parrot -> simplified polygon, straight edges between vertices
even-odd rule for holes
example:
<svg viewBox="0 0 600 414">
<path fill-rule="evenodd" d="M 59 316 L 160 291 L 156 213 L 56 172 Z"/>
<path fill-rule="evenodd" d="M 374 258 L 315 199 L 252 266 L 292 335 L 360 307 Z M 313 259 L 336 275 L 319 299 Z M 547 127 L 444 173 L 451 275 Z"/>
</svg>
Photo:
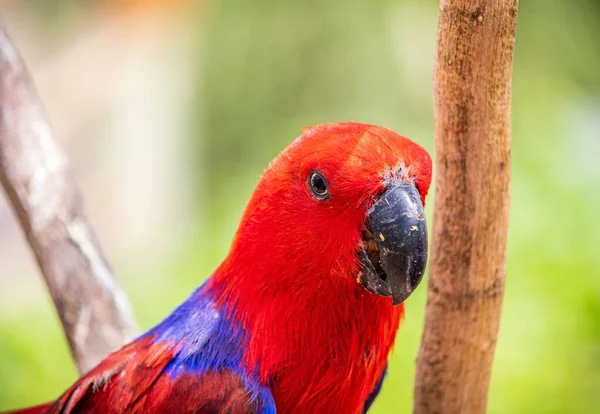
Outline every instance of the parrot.
<svg viewBox="0 0 600 414">
<path fill-rule="evenodd" d="M 341 122 L 308 127 L 267 166 L 248 202 L 226 257 L 203 284 L 160 323 L 110 355 L 81 377 L 55 401 L 16 412 L 32 414 L 49 413 L 262 413 L 367 413 L 380 390 L 387 373 L 387 364 L 404 312 L 404 302 L 421 282 L 427 262 L 427 228 L 423 205 L 433 176 L 429 152 L 411 140 L 385 127 L 355 122 Z"/>
</svg>

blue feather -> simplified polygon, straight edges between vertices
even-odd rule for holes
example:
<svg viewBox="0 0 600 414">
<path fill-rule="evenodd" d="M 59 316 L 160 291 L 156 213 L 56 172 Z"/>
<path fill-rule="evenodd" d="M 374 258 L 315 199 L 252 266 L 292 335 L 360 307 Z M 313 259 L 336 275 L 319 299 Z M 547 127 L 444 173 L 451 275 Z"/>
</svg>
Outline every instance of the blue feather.
<svg viewBox="0 0 600 414">
<path fill-rule="evenodd" d="M 182 373 L 200 375 L 210 371 L 216 371 L 225 368 L 230 370 L 242 379 L 252 401 L 256 401 L 264 414 L 275 414 L 276 410 L 272 394 L 269 388 L 261 384 L 258 378 L 258 366 L 250 372 L 242 365 L 242 361 L 247 341 L 247 336 L 245 331 L 239 323 L 227 316 L 235 313 L 227 309 L 219 309 L 205 283 L 163 321 L 143 336 L 151 336 L 154 343 L 165 342 L 169 343 L 175 355 L 164 370 L 175 379 Z"/>
</svg>

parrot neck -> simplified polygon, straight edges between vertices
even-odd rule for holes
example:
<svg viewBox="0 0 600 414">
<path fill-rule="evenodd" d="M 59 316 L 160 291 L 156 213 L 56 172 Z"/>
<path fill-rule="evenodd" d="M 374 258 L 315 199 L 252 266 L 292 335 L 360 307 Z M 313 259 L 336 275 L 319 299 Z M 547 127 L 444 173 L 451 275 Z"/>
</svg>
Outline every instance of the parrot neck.
<svg viewBox="0 0 600 414">
<path fill-rule="evenodd" d="M 227 258 L 211 278 L 209 285 L 220 306 L 228 309 L 231 318 L 241 324 L 247 334 L 244 362 L 248 369 L 259 373 L 259 380 L 265 385 L 274 383 L 274 394 L 279 407 L 289 407 L 281 412 L 354 412 L 365 400 L 384 370 L 403 312 L 403 305 L 392 307 L 390 299 L 379 297 L 368 292 L 350 275 L 341 275 L 324 265 L 319 272 L 315 266 L 294 266 L 293 259 L 264 263 L 259 260 L 267 255 L 255 253 L 248 255 L 238 252 Z M 327 400 L 332 406 L 309 405 L 309 401 L 320 404 Z M 355 400 L 347 395 L 357 396 Z"/>
</svg>

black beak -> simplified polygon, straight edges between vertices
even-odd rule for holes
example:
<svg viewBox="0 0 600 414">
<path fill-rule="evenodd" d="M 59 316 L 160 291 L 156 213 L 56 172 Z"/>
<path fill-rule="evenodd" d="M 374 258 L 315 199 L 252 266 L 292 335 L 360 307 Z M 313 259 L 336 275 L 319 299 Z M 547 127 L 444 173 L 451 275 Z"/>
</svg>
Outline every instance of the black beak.
<svg viewBox="0 0 600 414">
<path fill-rule="evenodd" d="M 425 217 L 420 196 L 413 183 L 403 183 L 387 189 L 375 204 L 368 210 L 366 228 L 363 232 L 363 240 L 364 248 L 359 254 L 363 267 L 360 283 L 371 292 L 378 295 L 392 298 L 392 304 L 397 305 L 406 300 L 416 288 L 422 279 L 427 261 L 427 233 Z"/>
</svg>

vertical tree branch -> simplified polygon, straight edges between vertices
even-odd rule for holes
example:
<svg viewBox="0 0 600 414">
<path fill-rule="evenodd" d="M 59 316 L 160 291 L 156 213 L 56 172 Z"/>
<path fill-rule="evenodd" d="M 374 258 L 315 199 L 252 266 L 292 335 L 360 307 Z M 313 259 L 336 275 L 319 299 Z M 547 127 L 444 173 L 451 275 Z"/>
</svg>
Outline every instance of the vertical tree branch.
<svg viewBox="0 0 600 414">
<path fill-rule="evenodd" d="M 111 351 L 133 338 L 136 333 L 136 326 L 128 299 L 116 281 L 104 257 L 98 242 L 84 214 L 80 195 L 72 175 L 67 158 L 53 140 L 50 128 L 20 56 L 0 23 L 0 179 L 14 209 L 48 286 L 80 372 L 86 372 Z"/>
<path fill-rule="evenodd" d="M 417 363 L 414 412 L 418 414 L 431 413 L 485 413 L 490 375 L 499 325 L 504 284 L 509 205 L 510 157 L 510 103 L 511 75 L 518 0 L 441 0 L 435 66 L 436 184 L 431 255 L 425 327 Z"/>
</svg>

